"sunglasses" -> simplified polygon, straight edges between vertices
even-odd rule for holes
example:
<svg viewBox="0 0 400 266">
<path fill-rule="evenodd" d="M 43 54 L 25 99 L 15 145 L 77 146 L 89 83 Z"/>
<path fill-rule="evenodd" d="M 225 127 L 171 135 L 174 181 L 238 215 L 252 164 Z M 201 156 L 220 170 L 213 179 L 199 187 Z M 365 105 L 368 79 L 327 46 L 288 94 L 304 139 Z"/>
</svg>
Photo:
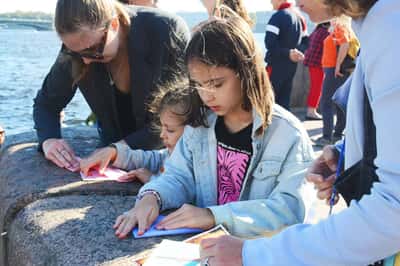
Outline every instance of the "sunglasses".
<svg viewBox="0 0 400 266">
<path fill-rule="evenodd" d="M 107 39 L 108 33 L 108 29 L 109 23 L 107 23 L 107 24 L 104 28 L 105 30 L 101 39 L 98 43 L 91 46 L 79 52 L 76 52 L 69 49 L 63 44 L 62 47 L 62 52 L 73 57 L 100 60 L 104 59 L 104 55 L 103 54 L 105 47 Z"/>
</svg>

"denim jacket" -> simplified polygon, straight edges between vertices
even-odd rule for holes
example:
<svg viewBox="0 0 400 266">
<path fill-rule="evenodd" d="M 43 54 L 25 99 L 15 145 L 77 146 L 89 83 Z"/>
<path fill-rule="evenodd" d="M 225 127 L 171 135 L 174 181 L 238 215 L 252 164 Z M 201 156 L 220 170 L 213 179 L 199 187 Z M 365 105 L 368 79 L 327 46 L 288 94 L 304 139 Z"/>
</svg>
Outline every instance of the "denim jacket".
<svg viewBox="0 0 400 266">
<path fill-rule="evenodd" d="M 277 105 L 274 108 L 272 122 L 263 133 L 258 130 L 263 124 L 259 116 L 253 111 L 253 118 L 252 141 L 253 153 L 240 195 L 239 201 L 217 206 L 217 142 L 214 130 L 217 116 L 212 113 L 208 118 L 209 128 L 186 126 L 183 134 L 165 165 L 165 172 L 157 179 L 144 185 L 139 193 L 149 189 L 157 191 L 161 197 L 162 205 L 162 210 L 181 207 L 185 203 L 192 203 L 199 207 L 206 207 L 210 209 L 214 216 L 216 224 L 224 224 L 232 234 L 240 236 L 253 236 L 269 230 L 275 230 L 288 225 L 302 222 L 305 214 L 305 208 L 300 195 L 300 189 L 303 183 L 306 169 L 313 158 L 313 151 L 307 134 L 298 120 L 291 114 Z"/>
<path fill-rule="evenodd" d="M 165 161 L 168 157 L 168 149 L 152 150 L 146 151 L 138 149 L 133 150 L 126 144 L 118 143 L 114 143 L 117 150 L 117 156 L 114 162 L 113 161 L 113 166 L 121 169 L 128 170 L 132 170 L 140 168 L 145 168 L 154 174 L 150 179 L 152 179 L 158 176 L 163 166 Z"/>
</svg>

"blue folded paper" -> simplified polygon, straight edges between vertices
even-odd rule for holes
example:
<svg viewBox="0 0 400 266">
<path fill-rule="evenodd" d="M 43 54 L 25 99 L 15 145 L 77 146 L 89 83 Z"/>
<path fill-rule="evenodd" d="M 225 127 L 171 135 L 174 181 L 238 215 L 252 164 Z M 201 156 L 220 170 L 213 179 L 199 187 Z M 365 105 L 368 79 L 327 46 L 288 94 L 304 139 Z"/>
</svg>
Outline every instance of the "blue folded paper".
<svg viewBox="0 0 400 266">
<path fill-rule="evenodd" d="M 139 236 L 138 233 L 138 229 L 136 226 L 133 230 L 133 236 L 136 238 L 142 238 L 159 236 L 170 235 L 188 234 L 191 233 L 198 233 L 203 231 L 202 229 L 190 228 L 182 228 L 167 230 L 160 230 L 156 229 L 156 226 L 165 216 L 160 215 L 153 223 L 151 226 L 143 235 Z"/>
</svg>

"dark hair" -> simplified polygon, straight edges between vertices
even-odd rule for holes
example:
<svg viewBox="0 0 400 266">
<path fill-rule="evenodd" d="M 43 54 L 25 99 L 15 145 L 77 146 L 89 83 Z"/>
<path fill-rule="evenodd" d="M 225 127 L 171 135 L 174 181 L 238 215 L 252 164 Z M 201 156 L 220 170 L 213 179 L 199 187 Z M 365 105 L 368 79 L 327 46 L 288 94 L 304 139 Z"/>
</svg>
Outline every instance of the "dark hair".
<svg viewBox="0 0 400 266">
<path fill-rule="evenodd" d="M 377 1 L 378 0 L 324 0 L 324 2 L 328 7 L 333 15 L 338 16 L 342 14 L 344 14 L 353 18 L 356 18 L 363 17 L 367 14 L 370 9 Z"/>
<path fill-rule="evenodd" d="M 203 126 L 207 127 L 205 109 L 200 106 L 200 102 L 192 100 L 194 98 L 196 89 L 190 85 L 188 77 L 182 74 L 183 75 L 172 81 L 166 83 L 159 87 L 153 95 L 153 99 L 149 105 L 149 110 L 152 114 L 154 120 L 152 128 L 159 129 L 160 125 L 160 117 L 161 113 L 167 110 L 177 116 L 182 117 L 183 123 L 185 125 L 189 125 L 193 127 Z"/>
<path fill-rule="evenodd" d="M 220 3 L 227 6 L 235 12 L 242 18 L 252 27 L 254 24 L 254 22 L 249 15 L 249 14 L 243 2 L 243 0 L 221 0 Z"/>
<path fill-rule="evenodd" d="M 260 51 L 258 48 L 252 32 L 248 24 L 239 16 L 226 6 L 221 6 L 221 18 L 217 18 L 203 23 L 196 27 L 196 31 L 194 32 L 186 50 L 185 61 L 187 65 L 192 61 L 195 60 L 210 66 L 217 66 L 226 67 L 237 73 L 241 82 L 241 86 L 244 97 L 243 102 L 243 108 L 247 111 L 251 111 L 253 107 L 261 117 L 264 130 L 271 121 L 272 113 L 272 109 L 274 102 L 272 89 L 264 67 L 263 59 Z M 197 92 L 197 101 L 201 101 Z"/>
</svg>

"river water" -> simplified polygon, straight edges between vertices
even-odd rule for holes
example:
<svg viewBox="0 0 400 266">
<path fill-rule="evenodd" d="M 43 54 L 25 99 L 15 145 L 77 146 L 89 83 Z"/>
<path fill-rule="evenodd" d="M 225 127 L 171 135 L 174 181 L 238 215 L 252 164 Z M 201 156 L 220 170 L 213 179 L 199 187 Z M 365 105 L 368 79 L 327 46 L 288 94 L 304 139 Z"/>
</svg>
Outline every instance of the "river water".
<svg viewBox="0 0 400 266">
<path fill-rule="evenodd" d="M 38 31 L 27 29 L 0 29 L 0 124 L 6 131 L 7 135 L 19 133 L 33 129 L 32 108 L 33 100 L 51 66 L 53 63 L 60 47 L 60 41 L 54 31 Z M 66 107 L 65 112 L 64 127 L 83 124 L 86 117 L 90 114 L 90 110 L 78 89 L 78 91 L 71 103 Z M 262 48 L 263 46 L 263 34 L 255 34 L 255 35 Z"/>
</svg>

